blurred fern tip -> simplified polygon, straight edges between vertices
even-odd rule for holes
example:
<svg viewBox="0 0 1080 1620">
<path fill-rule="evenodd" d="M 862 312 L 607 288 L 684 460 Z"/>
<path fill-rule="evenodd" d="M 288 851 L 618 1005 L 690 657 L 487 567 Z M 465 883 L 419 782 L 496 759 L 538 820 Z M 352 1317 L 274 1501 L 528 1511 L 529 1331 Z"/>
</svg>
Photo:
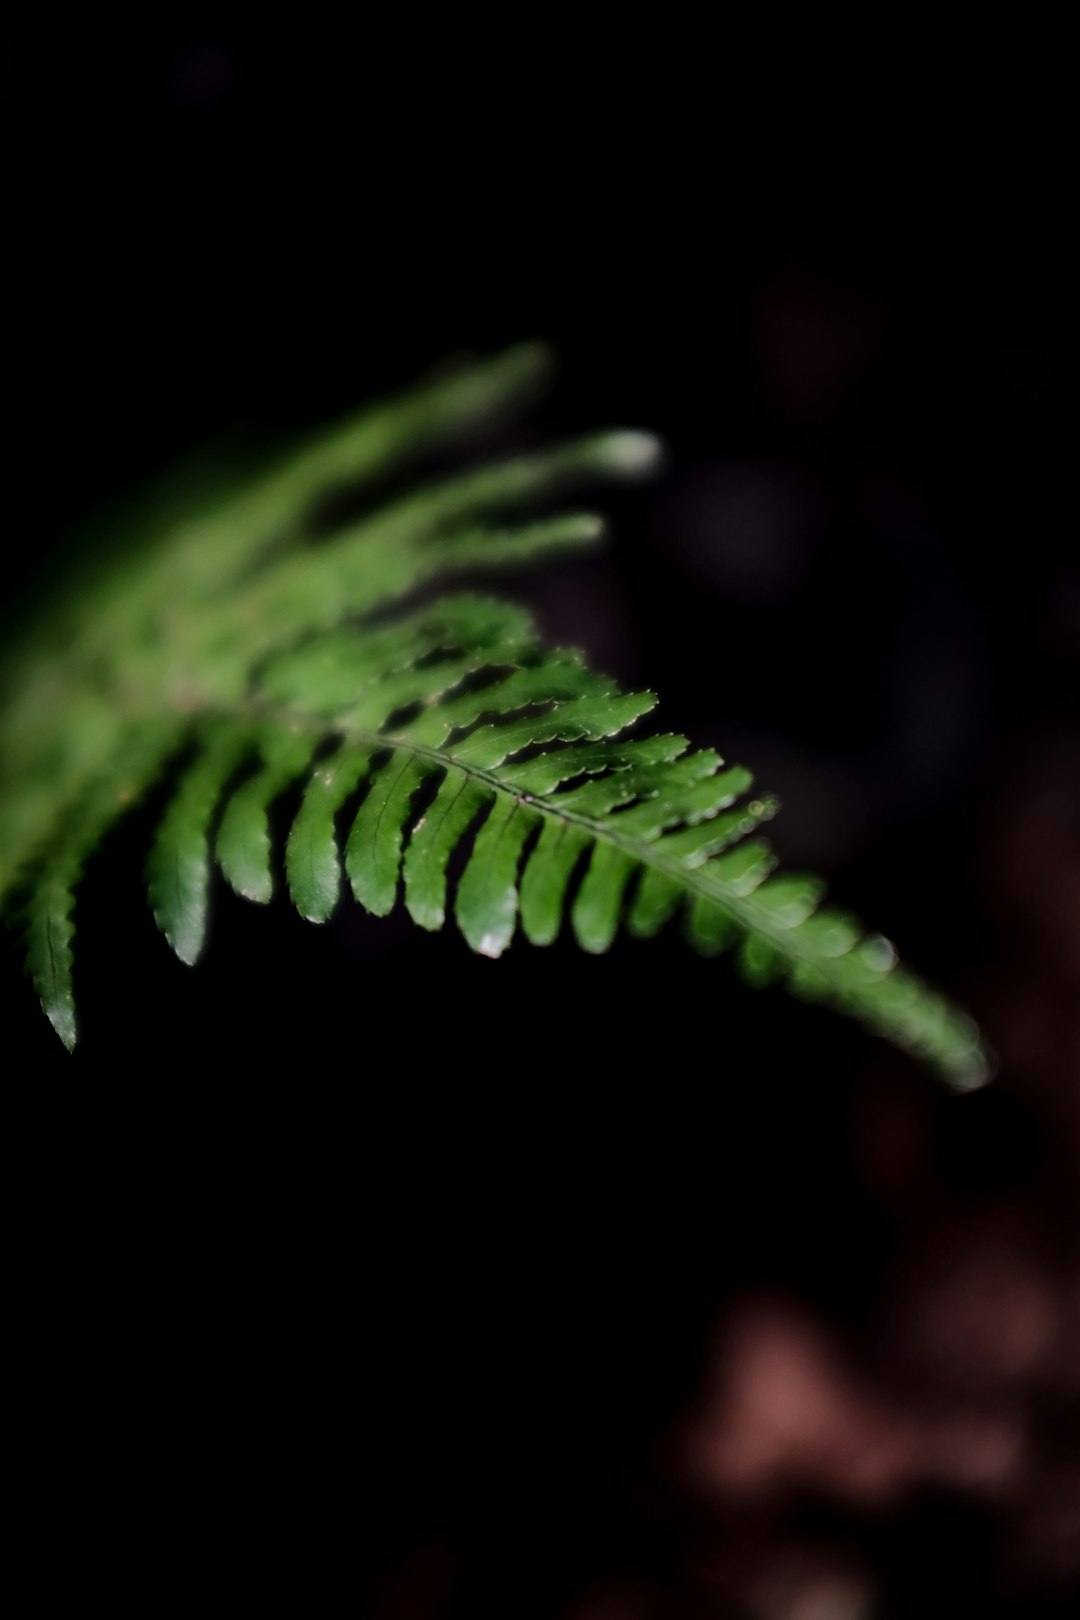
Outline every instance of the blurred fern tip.
<svg viewBox="0 0 1080 1620">
<path fill-rule="evenodd" d="M 441 583 L 595 543 L 603 522 L 590 511 L 528 516 L 579 487 L 649 475 L 661 455 L 651 435 L 625 430 L 596 434 L 418 483 L 310 545 L 308 516 L 338 490 L 359 491 L 445 444 L 458 443 L 528 404 L 550 367 L 544 349 L 531 345 L 451 368 L 313 437 L 256 474 L 144 516 L 137 543 L 91 556 L 82 580 L 39 606 L 4 654 L 0 742 L 6 788 L 0 808 L 0 896 L 8 919 L 25 930 L 27 966 L 47 1017 L 68 1049 L 78 1036 L 72 980 L 74 897 L 83 868 L 113 824 L 158 781 L 170 787 L 146 860 L 149 901 L 162 934 L 183 962 L 195 964 L 204 948 L 214 866 L 241 897 L 265 904 L 274 891 L 269 811 L 281 794 L 300 791 L 283 858 L 289 896 L 304 918 L 326 921 L 346 885 L 359 903 L 381 917 L 399 901 L 419 927 L 438 930 L 451 910 L 469 946 L 497 958 L 519 930 L 533 946 L 551 943 L 567 921 L 584 951 L 605 952 L 621 926 L 646 939 L 680 914 L 689 946 L 709 956 L 730 948 L 751 985 L 780 980 L 801 997 L 829 1002 L 921 1059 L 957 1088 L 972 1088 L 988 1078 L 988 1056 L 972 1019 L 898 963 L 890 945 L 823 900 L 816 877 L 781 874 L 760 830 L 778 808 L 771 796 L 753 793 L 750 772 L 644 722 L 657 704 L 652 692 L 624 692 L 575 653 L 546 646 L 522 606 L 474 592 L 434 593 Z M 452 895 L 447 870 L 459 844 L 468 852 Z"/>
</svg>

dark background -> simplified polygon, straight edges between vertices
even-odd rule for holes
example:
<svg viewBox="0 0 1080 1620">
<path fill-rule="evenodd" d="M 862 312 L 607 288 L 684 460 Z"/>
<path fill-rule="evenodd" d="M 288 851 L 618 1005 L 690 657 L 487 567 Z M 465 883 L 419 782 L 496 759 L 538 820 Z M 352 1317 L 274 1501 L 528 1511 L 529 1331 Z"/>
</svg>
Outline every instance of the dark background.
<svg viewBox="0 0 1080 1620">
<path fill-rule="evenodd" d="M 897 42 L 712 38 L 665 19 L 588 44 L 581 24 L 526 11 L 471 33 L 459 19 L 360 17 L 346 34 L 312 14 L 276 28 L 211 8 L 164 7 L 134 29 L 18 22 L 2 40 L 0 85 L 7 109 L 5 405 L 9 596 L 65 559 L 64 536 L 95 510 L 209 441 L 266 442 L 402 383 L 445 354 L 543 336 L 561 355 L 559 386 L 515 442 L 613 422 L 657 429 L 671 451 L 657 486 L 602 499 L 616 536 L 604 555 L 509 580 L 554 639 L 584 645 L 595 664 L 659 690 L 666 724 L 751 765 L 786 801 L 774 838 L 978 1014 L 1002 1059 L 997 1085 L 961 1101 L 833 1015 L 758 993 L 667 939 L 586 960 L 567 944 L 483 963 L 459 942 L 343 910 L 324 931 L 218 892 L 213 943 L 194 974 L 155 935 L 139 878 L 152 804 L 113 837 L 88 872 L 78 915 L 82 1046 L 67 1060 L 19 980 L 17 941 L 5 944 L 10 1155 L 15 1169 L 14 1405 L 31 1426 L 25 1498 L 46 1587 L 63 1577 L 141 1608 L 174 1591 L 283 1594 L 306 1610 L 340 1598 L 376 1620 L 805 1620 L 823 1591 L 848 1616 L 1062 1614 L 1080 1586 L 1076 1405 L 1080 883 L 1077 682 L 1080 592 L 1067 433 L 1065 191 L 1054 163 L 1064 124 L 1051 41 Z M 791 1432 L 757 1465 L 773 1410 L 795 1405 Z"/>
</svg>

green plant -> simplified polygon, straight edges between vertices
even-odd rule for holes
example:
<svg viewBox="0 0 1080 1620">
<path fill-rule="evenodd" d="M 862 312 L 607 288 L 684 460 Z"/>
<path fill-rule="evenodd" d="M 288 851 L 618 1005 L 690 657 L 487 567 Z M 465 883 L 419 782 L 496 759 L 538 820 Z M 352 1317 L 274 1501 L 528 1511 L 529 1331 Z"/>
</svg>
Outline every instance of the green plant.
<svg viewBox="0 0 1080 1620">
<path fill-rule="evenodd" d="M 545 648 L 521 607 L 471 593 L 407 602 L 435 581 L 593 543 L 602 527 L 594 515 L 570 514 L 499 527 L 492 520 L 582 483 L 641 475 L 657 460 L 654 440 L 636 432 L 605 433 L 422 485 L 313 544 L 304 523 L 314 504 L 343 485 L 356 488 L 507 411 L 530 395 L 545 365 L 538 350 L 528 347 L 441 376 L 316 438 L 258 475 L 144 524 L 139 544 L 89 558 L 84 574 L 41 608 L 6 656 L 0 747 L 9 789 L 0 812 L 0 897 L 26 925 L 28 966 L 48 1017 L 68 1048 L 77 1039 L 72 986 L 73 895 L 82 867 L 112 823 L 168 769 L 175 778 L 147 860 L 150 900 L 165 938 L 188 964 L 203 948 L 213 858 L 238 894 L 265 902 L 272 892 L 268 807 L 291 785 L 307 781 L 284 854 L 289 892 L 300 911 L 315 922 L 328 918 L 340 894 L 339 815 L 350 812 L 343 862 L 354 896 L 377 915 L 393 908 L 402 879 L 406 909 L 421 927 L 440 928 L 448 908 L 446 867 L 458 843 L 475 834 L 452 907 L 473 950 L 497 957 L 519 927 L 534 945 L 555 938 L 565 911 L 583 948 L 603 952 L 621 924 L 651 936 L 681 909 L 690 944 L 708 954 L 734 944 L 743 973 L 755 985 L 780 976 L 799 994 L 832 1002 L 966 1086 L 985 1078 L 986 1059 L 972 1021 L 896 963 L 892 946 L 822 900 L 814 877 L 774 875 L 770 847 L 754 833 L 777 809 L 771 797 L 750 797 L 751 775 L 677 736 L 638 731 L 656 700 L 650 692 L 625 694 L 572 653 Z"/>
</svg>

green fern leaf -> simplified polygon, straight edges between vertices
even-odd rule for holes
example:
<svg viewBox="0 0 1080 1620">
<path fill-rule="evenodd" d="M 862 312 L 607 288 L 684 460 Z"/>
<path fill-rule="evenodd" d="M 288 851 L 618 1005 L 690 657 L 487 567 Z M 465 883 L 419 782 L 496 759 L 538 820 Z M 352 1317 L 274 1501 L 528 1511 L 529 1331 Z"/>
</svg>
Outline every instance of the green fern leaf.
<svg viewBox="0 0 1080 1620">
<path fill-rule="evenodd" d="M 288 893 L 303 917 L 324 922 L 340 901 L 343 873 L 357 902 L 381 917 L 399 902 L 422 928 L 440 929 L 449 911 L 474 952 L 495 958 L 521 933 L 535 946 L 549 945 L 566 926 L 588 953 L 607 951 L 622 926 L 648 939 L 681 914 L 689 945 L 708 956 L 735 946 L 738 968 L 752 985 L 783 978 L 798 995 L 829 1001 L 930 1063 L 959 1086 L 981 1082 L 986 1056 L 970 1019 L 897 964 L 893 948 L 823 902 L 817 879 L 774 874 L 775 856 L 757 832 L 776 813 L 775 799 L 751 796 L 751 773 L 642 723 L 657 701 L 591 671 L 577 653 L 546 649 L 521 607 L 467 591 L 408 609 L 407 598 L 436 580 L 592 543 L 601 527 L 591 513 L 513 520 L 513 513 L 597 478 L 636 476 L 656 463 L 656 445 L 645 434 L 617 432 L 510 459 L 420 488 L 312 545 L 304 542 L 307 512 L 342 483 L 355 486 L 506 413 L 533 390 L 546 362 L 529 348 L 448 374 L 313 441 L 265 473 L 102 562 L 76 595 L 29 629 L 6 659 L 0 741 L 6 776 L 16 787 L 0 808 L 0 899 L 26 917 L 28 966 L 47 1014 L 67 1046 L 75 1043 L 72 909 L 80 871 L 114 820 L 181 755 L 146 861 L 150 903 L 163 935 L 183 962 L 195 963 L 204 947 L 214 864 L 238 895 L 265 904 L 273 894 L 271 811 L 286 792 L 300 795 L 283 854 Z M 453 896 L 447 874 L 459 848 L 466 858 Z"/>
</svg>

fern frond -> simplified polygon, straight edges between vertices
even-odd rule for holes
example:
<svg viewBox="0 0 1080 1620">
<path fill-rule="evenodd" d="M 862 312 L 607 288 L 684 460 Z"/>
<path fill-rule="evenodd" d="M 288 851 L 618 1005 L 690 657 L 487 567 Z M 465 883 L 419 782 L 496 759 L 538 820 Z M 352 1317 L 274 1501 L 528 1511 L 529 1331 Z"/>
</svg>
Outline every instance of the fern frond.
<svg viewBox="0 0 1080 1620">
<path fill-rule="evenodd" d="M 533 945 L 548 945 L 567 924 L 586 952 L 606 951 L 622 925 L 644 940 L 681 915 L 689 944 L 706 955 L 734 946 L 743 975 L 754 984 L 782 978 L 800 995 L 827 1000 L 927 1061 L 960 1086 L 985 1078 L 985 1057 L 972 1022 L 896 963 L 892 947 L 827 905 L 817 879 L 773 875 L 774 857 L 759 831 L 777 809 L 773 798 L 751 795 L 751 773 L 673 735 L 641 731 L 655 695 L 623 692 L 574 653 L 546 648 L 522 608 L 473 593 L 445 596 L 409 611 L 401 600 L 440 577 L 592 542 L 600 524 L 590 513 L 510 522 L 513 511 L 597 477 L 637 475 L 656 460 L 655 443 L 639 433 L 603 434 L 424 486 L 316 544 L 305 544 L 304 513 L 336 483 L 370 476 L 500 411 L 525 391 L 542 363 L 530 350 L 451 375 L 325 436 L 240 493 L 223 497 L 121 568 L 110 564 L 74 609 L 27 636 L 9 660 L 0 735 L 6 770 L 18 787 L 0 813 L 0 896 L 27 887 L 28 964 L 46 1011 L 66 1044 L 74 1044 L 71 907 L 80 868 L 112 822 L 177 753 L 184 756 L 148 856 L 150 906 L 179 958 L 194 964 L 204 945 L 213 865 L 245 899 L 266 903 L 274 892 L 270 812 L 285 792 L 300 792 L 284 855 L 287 890 L 303 917 L 326 921 L 346 881 L 356 901 L 380 916 L 402 900 L 417 925 L 437 930 L 451 912 L 472 949 L 494 958 L 521 932 Z M 467 856 L 453 895 L 446 874 L 459 847 Z"/>
</svg>

